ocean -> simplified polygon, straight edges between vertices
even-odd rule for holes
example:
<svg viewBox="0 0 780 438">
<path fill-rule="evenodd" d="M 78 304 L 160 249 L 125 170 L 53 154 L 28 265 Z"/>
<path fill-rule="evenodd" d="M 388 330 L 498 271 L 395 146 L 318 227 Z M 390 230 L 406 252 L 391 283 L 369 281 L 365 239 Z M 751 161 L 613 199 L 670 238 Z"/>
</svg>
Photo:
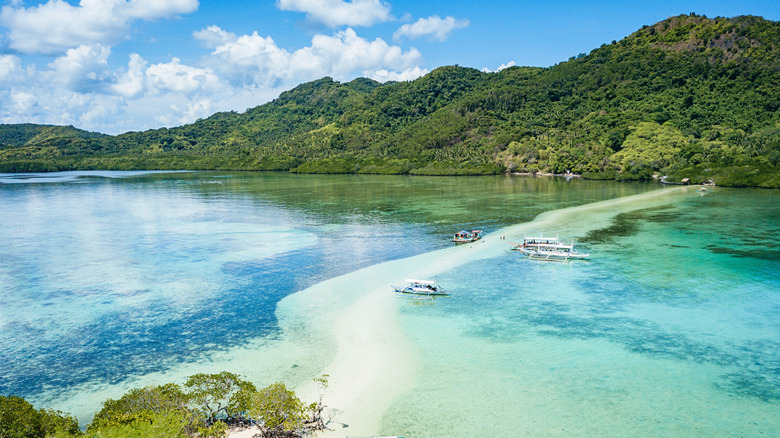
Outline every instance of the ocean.
<svg viewBox="0 0 780 438">
<path fill-rule="evenodd" d="M 116 398 L 132 387 L 182 380 L 195 372 L 234 371 L 262 386 L 278 380 L 302 389 L 313 378 L 330 371 L 334 401 L 349 399 L 349 377 L 359 383 L 369 401 L 375 396 L 370 433 L 410 436 L 771 436 L 780 434 L 780 191 L 712 187 L 706 192 L 654 184 L 511 176 L 433 177 L 222 172 L 62 172 L 49 174 L 0 174 L 0 394 L 24 396 L 36 405 L 74 413 L 84 427 L 106 398 Z M 510 249 L 510 242 L 538 233 L 558 234 L 592 255 L 589 260 L 555 263 L 530 260 Z M 425 302 L 394 297 L 388 284 L 410 277 L 435 277 L 453 296 Z M 334 411 L 333 435 L 369 434 L 350 423 L 347 403 Z M 483 229 L 484 240 L 455 247 L 450 235 L 461 229 Z M 343 346 L 353 332 L 385 341 L 374 349 Z M 378 317 L 363 322 L 363 311 Z"/>
</svg>

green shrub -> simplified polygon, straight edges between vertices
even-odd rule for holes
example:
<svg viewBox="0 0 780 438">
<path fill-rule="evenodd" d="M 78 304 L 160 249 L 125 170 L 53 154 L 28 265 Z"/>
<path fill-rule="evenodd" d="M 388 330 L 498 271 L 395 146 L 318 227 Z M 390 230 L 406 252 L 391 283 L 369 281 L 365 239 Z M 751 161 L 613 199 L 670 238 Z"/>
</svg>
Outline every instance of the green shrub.
<svg viewBox="0 0 780 438">
<path fill-rule="evenodd" d="M 33 438 L 56 437 L 68 437 L 81 436 L 78 423 L 71 415 L 58 411 L 43 409 L 37 410 L 28 402 L 19 396 L 0 396 L 0 438 Z"/>
</svg>

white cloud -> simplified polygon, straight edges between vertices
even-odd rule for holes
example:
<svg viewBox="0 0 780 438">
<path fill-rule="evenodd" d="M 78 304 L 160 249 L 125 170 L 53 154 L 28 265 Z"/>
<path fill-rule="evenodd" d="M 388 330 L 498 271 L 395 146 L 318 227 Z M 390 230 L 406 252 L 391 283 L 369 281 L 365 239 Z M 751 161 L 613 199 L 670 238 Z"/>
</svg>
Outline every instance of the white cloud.
<svg viewBox="0 0 780 438">
<path fill-rule="evenodd" d="M 138 54 L 131 54 L 126 68 L 111 70 L 106 63 L 111 49 L 98 45 L 76 47 L 48 64 L 46 69 L 38 71 L 31 67 L 24 70 L 18 57 L 11 55 L 0 56 L 0 99 L 0 123 L 36 123 L 72 125 L 85 129 L 115 134 L 126 131 L 159 127 L 160 117 L 176 125 L 191 122 L 219 110 L 233 109 L 231 100 L 240 90 L 222 86 L 218 77 L 211 69 L 185 65 L 175 57 L 169 62 L 150 65 Z M 17 75 L 12 81 L 3 82 L 4 74 Z M 174 102 L 179 111 L 169 109 Z"/>
<path fill-rule="evenodd" d="M 170 105 L 170 111 L 155 116 L 155 120 L 159 123 L 166 126 L 176 126 L 192 122 L 200 118 L 213 114 L 216 110 L 213 109 L 213 102 L 208 99 L 203 99 L 199 100 L 187 102 L 182 109 L 179 104 L 174 104 Z"/>
<path fill-rule="evenodd" d="M 83 92 L 92 91 L 103 86 L 111 74 L 108 69 L 108 58 L 110 54 L 110 48 L 100 45 L 92 45 L 90 46 L 82 46 L 72 49 L 68 49 L 65 55 L 54 60 L 49 66 L 51 70 L 51 83 L 58 83 L 63 85 L 68 89 Z"/>
<path fill-rule="evenodd" d="M 487 73 L 493 73 L 501 71 L 505 69 L 516 65 L 515 61 L 510 61 L 508 62 L 500 65 L 497 69 L 493 70 L 489 69 L 490 68 L 484 67 L 480 71 Z"/>
<path fill-rule="evenodd" d="M 315 35 L 310 46 L 291 52 L 278 47 L 271 37 L 262 37 L 257 34 L 227 37 L 231 35 L 214 26 L 203 31 L 197 33 L 193 36 L 207 43 L 222 40 L 227 41 L 215 48 L 207 62 L 236 85 L 278 86 L 282 84 L 293 86 L 299 82 L 311 80 L 324 76 L 331 76 L 338 80 L 350 79 L 357 73 L 367 74 L 371 75 L 383 69 L 401 70 L 412 69 L 418 65 L 423 56 L 414 48 L 404 52 L 399 46 L 392 46 L 378 38 L 372 41 L 359 37 L 353 29 L 348 28 L 333 35 Z"/>
<path fill-rule="evenodd" d="M 456 19 L 452 16 L 448 16 L 442 20 L 438 15 L 434 15 L 428 18 L 422 18 L 413 23 L 402 25 L 393 35 L 394 40 L 398 40 L 402 37 L 407 37 L 411 39 L 415 39 L 427 36 L 439 41 L 446 41 L 454 30 L 467 27 L 470 23 L 468 19 Z"/>
<path fill-rule="evenodd" d="M 154 20 L 164 18 L 169 18 L 181 14 L 195 12 L 199 5 L 199 0 L 130 0 L 126 2 L 119 0 L 113 0 L 125 4 L 125 13 L 127 17 L 145 20 Z M 98 1 L 101 0 L 82 0 L 81 3 Z M 111 0 L 102 0 L 106 2 Z"/>
<path fill-rule="evenodd" d="M 256 31 L 251 35 L 238 36 L 223 31 L 216 26 L 212 26 L 206 31 L 197 32 L 193 35 L 208 44 L 213 44 L 221 38 L 224 42 L 215 46 L 214 50 L 206 61 L 211 64 L 234 82 L 248 81 L 250 83 L 261 80 L 262 76 L 283 75 L 288 70 L 290 53 L 283 49 L 279 48 L 271 37 L 260 37 Z"/>
<path fill-rule="evenodd" d="M 127 72 L 119 72 L 118 77 L 112 88 L 121 96 L 128 98 L 139 96 L 145 90 L 146 86 L 145 75 L 147 63 L 139 54 L 131 54 Z"/>
<path fill-rule="evenodd" d="M 206 47 L 215 48 L 235 41 L 238 39 L 237 35 L 223 30 L 219 27 L 215 25 L 211 25 L 204 29 L 193 33 L 194 38 L 203 42 Z"/>
<path fill-rule="evenodd" d="M 10 105 L 9 109 L 17 113 L 35 114 L 37 112 L 36 108 L 38 104 L 38 99 L 34 94 L 23 91 L 11 91 L 10 96 Z"/>
<path fill-rule="evenodd" d="M 17 56 L 11 55 L 0 55 L 0 81 L 15 80 L 19 80 L 23 72 L 21 65 L 21 60 Z"/>
<path fill-rule="evenodd" d="M 10 48 L 25 53 L 55 54 L 67 49 L 86 45 L 101 44 L 110 46 L 126 38 L 131 21 L 137 19 L 148 20 L 166 18 L 195 11 L 198 6 L 198 0 L 81 0 L 78 6 L 74 6 L 62 0 L 50 0 L 46 3 L 27 8 L 17 5 L 4 6 L 0 12 L 0 23 L 10 29 L 7 36 Z"/>
<path fill-rule="evenodd" d="M 198 68 L 180 64 L 180 60 L 176 57 L 169 63 L 163 63 L 155 64 L 149 67 L 146 72 L 147 79 L 150 86 L 155 92 L 163 92 L 170 91 L 180 93 L 188 94 L 205 89 L 216 89 L 220 79 L 209 69 Z"/>
<path fill-rule="evenodd" d="M 74 115 L 74 119 L 79 121 L 77 123 L 82 126 L 95 126 L 118 116 L 122 116 L 119 111 L 119 101 L 103 96 L 97 96 L 82 102 L 82 111 Z"/>
<path fill-rule="evenodd" d="M 159 95 L 169 93 L 181 94 L 187 96 L 192 96 L 202 94 L 212 94 L 221 89 L 220 80 L 213 70 L 206 68 L 197 67 L 181 64 L 181 60 L 174 57 L 169 63 L 158 63 L 147 67 L 147 61 L 137 54 L 131 54 L 126 71 L 122 70 L 115 74 L 115 78 L 111 85 L 111 89 L 116 93 L 126 98 L 135 98 L 145 95 Z"/>
<path fill-rule="evenodd" d="M 379 70 L 367 76 L 379 82 L 396 81 L 410 81 L 418 78 L 428 73 L 428 69 L 423 69 L 418 66 L 401 72 L 389 71 L 385 69 Z"/>
<path fill-rule="evenodd" d="M 336 27 L 344 25 L 351 26 L 369 26 L 392 19 L 389 5 L 379 0 L 354 0 L 350 1 L 334 0 L 277 0 L 277 7 L 282 10 L 306 13 L 310 20 L 325 24 L 330 27 Z"/>
<path fill-rule="evenodd" d="M 0 123 L 38 123 L 68 125 L 111 134 L 190 123 L 218 111 L 243 110 L 265 103 L 298 84 L 327 76 L 343 82 L 362 76 L 382 81 L 408 81 L 423 75 L 428 71 L 421 68 L 422 56 L 415 48 L 404 49 L 378 38 L 372 40 L 361 38 L 351 27 L 328 35 L 315 35 L 308 46 L 290 50 L 281 47 L 269 36 L 264 37 L 255 32 L 249 35 L 237 35 L 214 25 L 192 34 L 194 38 L 212 50 L 197 64 L 186 63 L 174 57 L 167 62 L 149 62 L 140 54 L 131 54 L 124 65 L 117 67 L 110 45 L 93 43 L 64 48 L 58 57 L 39 69 L 24 56 L 0 55 Z"/>
</svg>

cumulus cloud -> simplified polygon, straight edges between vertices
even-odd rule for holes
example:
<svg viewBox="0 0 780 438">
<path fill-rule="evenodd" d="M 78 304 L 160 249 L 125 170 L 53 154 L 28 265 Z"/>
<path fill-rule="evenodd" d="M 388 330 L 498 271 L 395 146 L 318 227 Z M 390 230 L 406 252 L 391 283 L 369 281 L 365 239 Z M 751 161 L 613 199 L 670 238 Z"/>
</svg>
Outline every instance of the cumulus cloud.
<svg viewBox="0 0 780 438">
<path fill-rule="evenodd" d="M 111 52 L 109 47 L 96 44 L 88 46 L 81 46 L 72 49 L 68 49 L 65 55 L 56 59 L 50 64 L 51 83 L 58 83 L 73 91 L 87 92 L 102 88 L 106 81 L 111 75 L 107 62 Z"/>
<path fill-rule="evenodd" d="M 515 61 L 510 61 L 508 62 L 500 65 L 497 69 L 493 70 L 492 70 L 487 67 L 483 67 L 480 71 L 487 73 L 493 73 L 501 71 L 505 69 L 516 65 Z"/>
<path fill-rule="evenodd" d="M 170 111 L 163 114 L 159 114 L 155 116 L 155 120 L 159 123 L 166 126 L 171 126 L 180 125 L 192 122 L 198 118 L 213 114 L 215 112 L 213 102 L 209 99 L 200 99 L 202 100 L 190 101 L 185 102 L 183 107 L 179 104 L 174 103 L 169 106 Z"/>
<path fill-rule="evenodd" d="M 277 7 L 282 10 L 307 13 L 307 19 L 324 24 L 330 27 L 336 27 L 344 25 L 351 26 L 369 26 L 392 19 L 389 5 L 379 0 L 354 0 L 350 1 L 336 0 L 277 0 Z"/>
<path fill-rule="evenodd" d="M 428 18 L 422 18 L 413 23 L 405 24 L 400 27 L 393 35 L 394 40 L 399 40 L 403 37 L 414 39 L 425 37 L 429 37 L 439 41 L 446 41 L 450 36 L 454 30 L 467 27 L 470 23 L 468 19 L 456 19 L 452 16 L 448 16 L 443 19 L 436 14 Z"/>
<path fill-rule="evenodd" d="M 425 74 L 427 70 L 421 68 L 422 56 L 418 50 L 388 43 L 380 38 L 366 40 L 349 27 L 329 35 L 320 34 L 312 37 L 309 45 L 292 50 L 281 47 L 269 36 L 262 36 L 257 33 L 238 35 L 216 26 L 210 26 L 193 33 L 192 37 L 210 49 L 197 65 L 172 56 L 168 62 L 148 62 L 141 54 L 133 53 L 124 61 L 112 59 L 111 44 L 91 42 L 77 45 L 78 39 L 71 40 L 72 46 L 58 45 L 57 56 L 40 68 L 27 57 L 17 54 L 0 54 L 0 123 L 37 123 L 69 125 L 110 134 L 189 123 L 218 111 L 242 110 L 265 103 L 298 84 L 327 76 L 343 82 L 362 75 L 380 81 L 409 81 Z M 148 17 L 162 14 L 161 9 L 143 8 L 145 1 L 104 0 L 103 3 L 139 5 L 134 17 Z M 78 8 L 90 8 L 93 0 L 83 0 Z M 56 4 L 51 0 L 41 6 Z"/>
<path fill-rule="evenodd" d="M 146 69 L 146 77 L 151 89 L 155 92 L 165 92 L 169 91 L 179 93 L 189 94 L 203 90 L 214 90 L 218 88 L 219 80 L 215 74 L 209 69 L 194 67 L 181 64 L 179 58 L 173 58 L 172 62 L 155 64 Z"/>
<path fill-rule="evenodd" d="M 14 112 L 19 113 L 34 114 L 39 111 L 37 109 L 38 103 L 38 99 L 34 94 L 23 91 L 12 90 L 9 97 L 10 109 Z"/>
<path fill-rule="evenodd" d="M 213 49 L 226 44 L 236 41 L 238 37 L 236 34 L 225 31 L 216 25 L 212 25 L 204 29 L 193 33 L 193 37 L 197 40 L 201 41 L 205 46 Z"/>
<path fill-rule="evenodd" d="M 19 58 L 14 55 L 0 55 L 0 123 L 38 123 L 72 125 L 86 129 L 115 134 L 126 131 L 159 127 L 162 119 L 177 124 L 191 122 L 219 110 L 230 109 L 221 105 L 229 105 L 239 90 L 224 87 L 217 75 L 209 68 L 185 65 L 178 59 L 150 65 L 139 54 L 131 54 L 125 68 L 112 70 L 107 63 L 111 50 L 98 44 L 70 49 L 41 70 L 30 67 L 24 69 Z"/>
<path fill-rule="evenodd" d="M 377 71 L 370 75 L 371 78 L 379 82 L 398 81 L 398 82 L 405 81 L 410 81 L 418 78 L 428 73 L 428 69 L 423 69 L 418 66 L 399 72 L 390 71 L 383 69 Z"/>
<path fill-rule="evenodd" d="M 196 32 L 193 36 L 209 44 L 219 41 L 224 41 L 215 48 L 207 62 L 236 85 L 245 84 L 276 86 L 281 84 L 294 85 L 300 81 L 310 80 L 325 76 L 331 76 L 339 80 L 350 79 L 356 72 L 372 78 L 380 70 L 403 71 L 414 68 L 421 61 L 422 55 L 414 48 L 404 51 L 398 46 L 389 45 L 380 38 L 370 41 L 361 37 L 350 27 L 333 35 L 315 35 L 310 46 L 290 52 L 277 46 L 272 37 L 263 37 L 257 34 L 238 36 L 223 31 L 214 25 L 202 31 Z"/>
<path fill-rule="evenodd" d="M 21 65 L 21 61 L 19 57 L 12 55 L 0 55 L 0 81 L 17 80 L 21 77 L 22 71 Z"/>
<path fill-rule="evenodd" d="M 7 37 L 10 48 L 22 53 L 55 54 L 71 48 L 96 44 L 112 45 L 126 38 L 130 23 L 134 20 L 147 20 L 167 18 L 180 14 L 194 12 L 198 6 L 198 0 L 81 0 L 78 6 L 74 6 L 62 0 L 49 0 L 48 2 L 28 8 L 15 4 L 4 6 L 0 12 L 0 23 L 10 29 Z"/>
<path fill-rule="evenodd" d="M 146 73 L 147 61 L 143 59 L 140 55 L 135 53 L 130 55 L 127 71 L 125 72 L 120 71 L 117 75 L 117 79 L 112 86 L 113 90 L 121 96 L 126 98 L 130 98 L 138 96 L 146 89 Z"/>
</svg>

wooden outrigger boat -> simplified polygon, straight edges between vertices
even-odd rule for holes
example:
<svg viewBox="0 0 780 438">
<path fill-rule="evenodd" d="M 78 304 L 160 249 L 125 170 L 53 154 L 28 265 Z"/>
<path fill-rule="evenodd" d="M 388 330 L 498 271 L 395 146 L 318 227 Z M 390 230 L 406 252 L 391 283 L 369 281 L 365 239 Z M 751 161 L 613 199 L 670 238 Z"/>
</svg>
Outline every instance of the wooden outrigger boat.
<svg viewBox="0 0 780 438">
<path fill-rule="evenodd" d="M 458 243 L 466 243 L 473 242 L 477 240 L 481 239 L 482 230 L 474 230 L 470 231 L 462 230 L 456 233 L 455 233 L 453 238 L 453 242 Z"/>
<path fill-rule="evenodd" d="M 539 260 L 560 261 L 567 261 L 570 259 L 581 259 L 588 258 L 590 254 L 578 253 L 574 251 L 574 242 L 567 244 L 560 242 L 558 236 L 552 237 L 546 237 L 540 234 L 540 236 L 525 236 L 522 244 L 513 244 L 513 249 L 525 254 L 530 258 Z"/>
</svg>

